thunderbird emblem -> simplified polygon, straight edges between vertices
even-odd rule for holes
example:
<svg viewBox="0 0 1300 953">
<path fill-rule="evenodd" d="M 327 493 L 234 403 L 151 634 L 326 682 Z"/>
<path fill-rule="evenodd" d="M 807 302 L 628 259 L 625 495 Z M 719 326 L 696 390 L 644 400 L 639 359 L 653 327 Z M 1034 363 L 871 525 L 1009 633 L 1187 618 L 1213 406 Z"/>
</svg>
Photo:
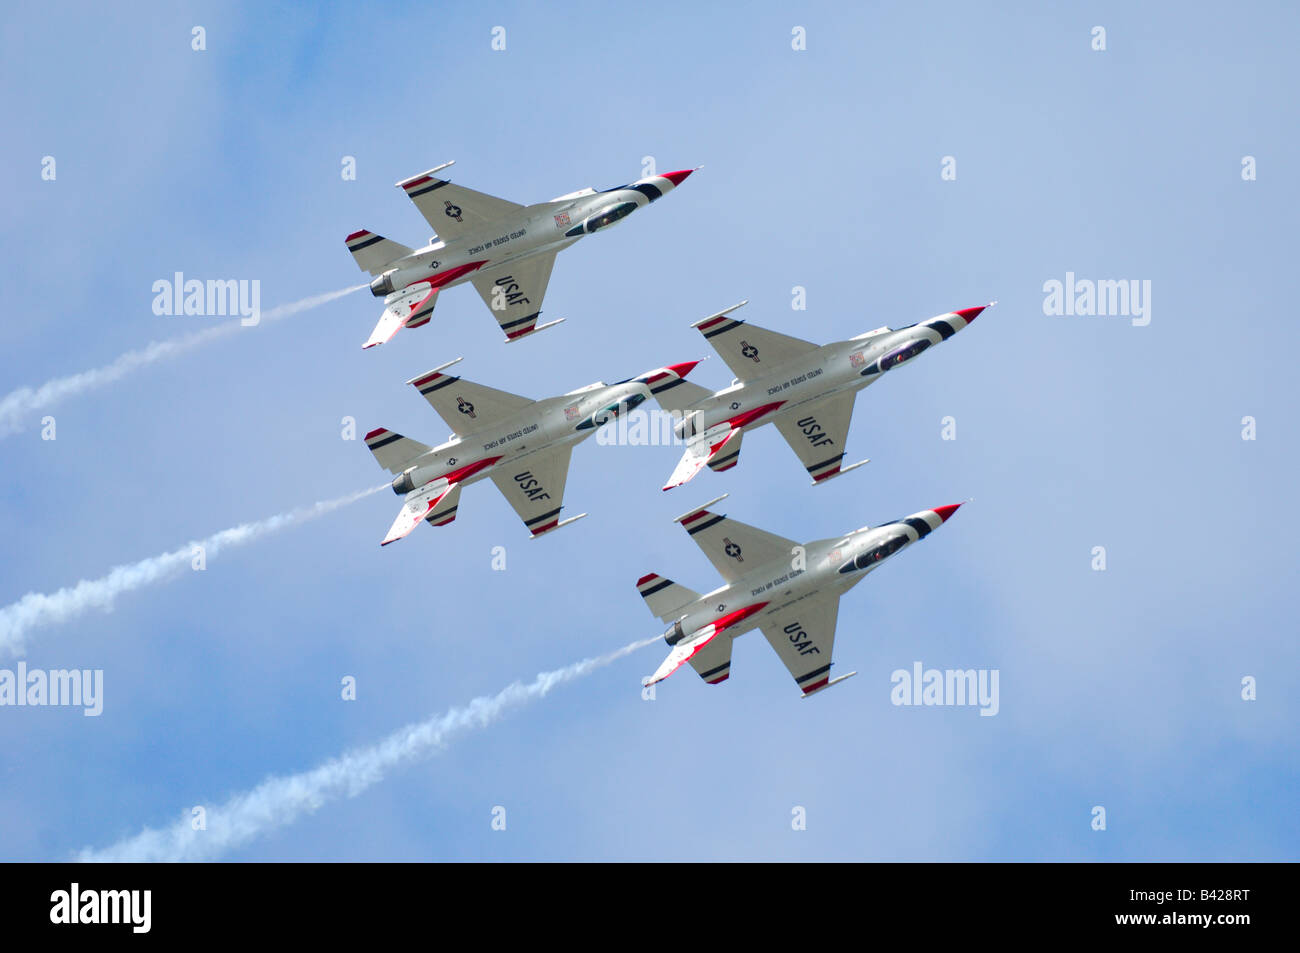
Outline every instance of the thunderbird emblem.
<svg viewBox="0 0 1300 953">
<path fill-rule="evenodd" d="M 569 226 L 571 223 L 570 216 L 566 213 L 561 213 L 554 216 L 554 219 L 557 227 L 562 228 Z"/>
</svg>

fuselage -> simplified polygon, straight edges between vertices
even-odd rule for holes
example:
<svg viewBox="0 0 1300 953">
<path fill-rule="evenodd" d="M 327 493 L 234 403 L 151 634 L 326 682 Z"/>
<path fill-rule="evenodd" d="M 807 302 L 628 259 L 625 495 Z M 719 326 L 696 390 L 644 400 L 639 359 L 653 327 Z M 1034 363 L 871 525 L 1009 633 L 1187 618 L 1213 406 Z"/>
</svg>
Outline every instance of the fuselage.
<svg viewBox="0 0 1300 953">
<path fill-rule="evenodd" d="M 735 637 L 763 625 L 772 616 L 781 613 L 805 599 L 826 594 L 841 594 L 857 584 L 886 561 L 939 527 L 960 504 L 928 510 L 875 527 L 864 527 L 840 537 L 813 541 L 805 544 L 788 559 L 759 565 L 740 578 L 705 595 L 683 608 L 681 617 L 670 626 L 663 636 L 670 645 L 706 632 L 710 626 L 723 631 L 716 637 Z M 822 654 L 816 638 L 795 623 L 787 633 L 802 654 Z"/>
<path fill-rule="evenodd" d="M 559 252 L 583 237 L 609 227 L 675 188 L 690 172 L 685 171 L 647 177 L 627 185 L 600 191 L 586 189 L 520 210 L 518 215 L 448 241 L 433 238 L 429 244 L 394 262 L 390 268 L 371 282 L 372 295 L 396 300 L 406 288 L 418 282 L 429 282 L 438 289 L 455 286 L 473 278 L 477 271 L 488 264 L 501 265 L 540 253 Z M 515 303 L 509 296 L 523 292 L 506 288 L 508 303 Z"/>
<path fill-rule="evenodd" d="M 761 375 L 734 384 L 686 408 L 677 427 L 678 435 L 687 439 L 716 427 L 750 429 L 771 422 L 774 418 L 835 395 L 860 390 L 944 340 L 969 323 L 981 309 L 968 309 L 964 312 L 952 312 L 900 329 L 881 328 L 845 341 L 831 343 L 773 365 Z M 830 445 L 829 438 L 814 421 L 802 430 L 812 446 Z"/>
<path fill-rule="evenodd" d="M 650 398 L 650 388 L 644 380 L 635 378 L 612 385 L 597 383 L 568 394 L 541 400 L 485 427 L 450 439 L 417 458 L 392 484 L 394 492 L 401 495 L 439 481 L 466 484 L 478 481 L 502 468 L 510 468 L 512 476 L 533 500 L 549 499 L 548 491 L 527 468 L 527 457 L 539 451 L 578 443 L 590 436 L 604 423 Z"/>
</svg>

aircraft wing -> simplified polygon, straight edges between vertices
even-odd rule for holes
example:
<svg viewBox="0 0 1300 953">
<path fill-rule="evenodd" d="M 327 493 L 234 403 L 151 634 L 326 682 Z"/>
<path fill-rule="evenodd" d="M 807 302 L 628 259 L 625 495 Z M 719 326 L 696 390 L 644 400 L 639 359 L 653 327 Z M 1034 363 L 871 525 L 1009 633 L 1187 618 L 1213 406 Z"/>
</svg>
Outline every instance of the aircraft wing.
<svg viewBox="0 0 1300 953">
<path fill-rule="evenodd" d="M 678 520 L 727 582 L 734 581 L 756 566 L 775 561 L 793 562 L 796 542 L 702 508 L 681 516 Z"/>
<path fill-rule="evenodd" d="M 854 406 L 855 394 L 848 393 L 837 395 L 777 417 L 774 422 L 781 435 L 794 451 L 816 483 L 839 474 Z"/>
<path fill-rule="evenodd" d="M 727 316 L 734 308 L 695 323 L 695 325 L 726 363 L 739 380 L 744 381 L 760 376 L 770 367 L 792 358 L 818 349 L 819 345 L 777 332 L 767 330 Z"/>
<path fill-rule="evenodd" d="M 839 594 L 820 594 L 803 600 L 767 621 L 762 628 L 762 632 L 792 676 L 805 696 L 828 686 L 837 620 L 839 601 Z"/>
<path fill-rule="evenodd" d="M 473 285 L 498 322 L 509 342 L 541 329 L 536 325 L 557 252 L 537 254 L 502 265 L 489 265 L 482 268 L 472 280 Z"/>
<path fill-rule="evenodd" d="M 445 374 L 436 370 L 407 381 L 419 390 L 431 406 L 457 435 L 461 436 L 509 416 L 535 403 L 532 399 L 467 381 L 462 378 Z"/>
<path fill-rule="evenodd" d="M 528 455 L 515 461 L 512 466 L 492 472 L 491 478 L 522 520 L 532 536 L 536 537 L 560 526 L 559 518 L 571 455 L 572 446 L 565 446 Z"/>
<path fill-rule="evenodd" d="M 446 166 L 442 166 L 398 183 L 440 238 L 444 240 L 453 240 L 523 210 L 525 206 L 454 184 L 433 174 Z"/>
</svg>

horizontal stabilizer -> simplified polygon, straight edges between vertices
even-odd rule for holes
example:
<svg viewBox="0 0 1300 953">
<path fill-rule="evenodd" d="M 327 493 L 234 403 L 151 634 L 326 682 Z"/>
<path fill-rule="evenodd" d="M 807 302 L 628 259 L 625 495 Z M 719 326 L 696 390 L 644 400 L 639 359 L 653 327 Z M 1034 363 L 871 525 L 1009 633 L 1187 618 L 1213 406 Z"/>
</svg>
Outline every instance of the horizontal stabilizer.
<svg viewBox="0 0 1300 953">
<path fill-rule="evenodd" d="M 714 391 L 680 377 L 675 382 L 652 391 L 653 396 L 657 399 L 662 409 L 670 414 L 675 413 L 683 416 L 691 408 L 714 395 Z"/>
<path fill-rule="evenodd" d="M 637 580 L 638 590 L 652 613 L 665 622 L 672 622 L 678 618 L 683 608 L 699 598 L 699 594 L 692 590 L 654 573 L 650 573 Z"/>
<path fill-rule="evenodd" d="M 401 473 L 414 459 L 431 450 L 429 446 L 384 428 L 376 428 L 365 435 L 366 444 L 381 466 L 395 474 Z"/>
<path fill-rule="evenodd" d="M 347 235 L 346 244 L 360 268 L 373 276 L 381 275 L 394 262 L 413 253 L 414 249 L 363 229 Z"/>
</svg>

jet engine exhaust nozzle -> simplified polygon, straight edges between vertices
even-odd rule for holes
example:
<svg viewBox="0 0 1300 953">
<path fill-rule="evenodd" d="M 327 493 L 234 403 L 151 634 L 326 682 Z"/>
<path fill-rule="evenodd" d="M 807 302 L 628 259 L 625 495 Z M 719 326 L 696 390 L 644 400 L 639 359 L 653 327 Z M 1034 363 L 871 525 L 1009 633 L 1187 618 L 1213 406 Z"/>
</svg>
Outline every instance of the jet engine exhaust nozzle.
<svg viewBox="0 0 1300 953">
<path fill-rule="evenodd" d="M 391 273 L 386 273 L 372 280 L 369 285 L 372 295 L 376 297 L 383 298 L 390 294 L 395 290 L 393 286 Z"/>
<path fill-rule="evenodd" d="M 664 638 L 668 645 L 672 646 L 675 645 L 683 639 L 685 635 L 680 619 L 665 631 Z"/>
<path fill-rule="evenodd" d="M 402 496 L 410 492 L 414 489 L 414 481 L 412 477 L 412 472 L 408 470 L 395 478 L 391 484 L 393 491 L 396 495 Z"/>
</svg>

